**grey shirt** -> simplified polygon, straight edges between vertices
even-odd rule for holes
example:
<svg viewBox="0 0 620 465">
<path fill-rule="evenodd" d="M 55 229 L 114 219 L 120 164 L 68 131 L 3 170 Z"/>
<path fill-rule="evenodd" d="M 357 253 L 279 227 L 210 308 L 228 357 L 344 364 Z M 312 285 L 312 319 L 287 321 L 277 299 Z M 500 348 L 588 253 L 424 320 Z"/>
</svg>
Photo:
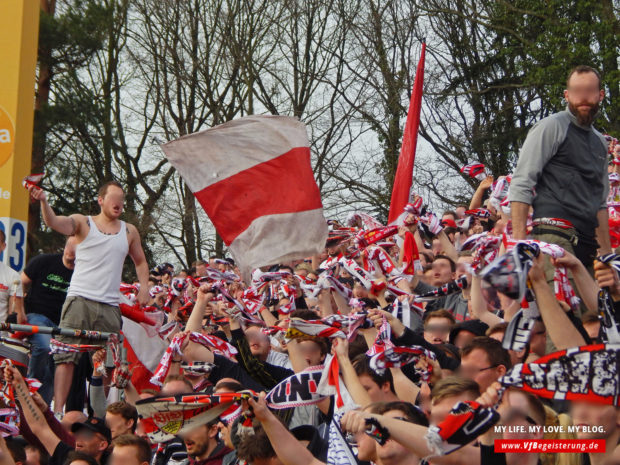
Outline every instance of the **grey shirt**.
<svg viewBox="0 0 620 465">
<path fill-rule="evenodd" d="M 579 125 L 575 117 L 568 109 L 543 119 L 535 124 L 529 132 L 520 153 L 518 163 L 510 184 L 509 200 L 530 204 L 534 209 L 534 218 L 548 217 L 565 219 L 571 222 L 578 231 L 593 237 L 598 223 L 596 216 L 600 209 L 606 209 L 609 186 L 607 171 L 608 162 L 607 144 L 603 136 L 591 126 L 585 127 Z"/>
</svg>

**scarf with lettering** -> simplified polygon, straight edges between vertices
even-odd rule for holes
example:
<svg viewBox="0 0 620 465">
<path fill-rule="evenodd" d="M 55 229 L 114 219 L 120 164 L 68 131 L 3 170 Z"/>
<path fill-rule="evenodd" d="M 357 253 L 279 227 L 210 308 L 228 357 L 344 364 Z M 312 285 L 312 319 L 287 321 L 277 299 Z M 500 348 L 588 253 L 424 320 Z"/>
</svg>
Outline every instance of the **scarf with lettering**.
<svg viewBox="0 0 620 465">
<path fill-rule="evenodd" d="M 327 462 L 328 465 L 357 465 L 359 464 L 358 460 L 351 447 L 346 440 L 346 436 L 342 431 L 340 427 L 340 422 L 345 412 L 341 412 L 335 413 L 329 426 Z"/>
<path fill-rule="evenodd" d="M 395 299 L 391 306 L 391 311 L 392 315 L 400 320 L 406 327 L 411 329 L 412 324 L 411 321 L 411 316 L 412 312 L 416 312 L 421 319 L 424 313 L 424 307 L 422 302 L 416 302 L 410 303 L 409 298 L 404 299 Z"/>
<path fill-rule="evenodd" d="M 190 376 L 201 376 L 209 373 L 215 368 L 215 364 L 207 362 L 201 361 L 194 361 L 192 362 L 181 362 L 181 368 L 184 373 Z"/>
<path fill-rule="evenodd" d="M 373 346 L 368 349 L 366 353 L 367 356 L 372 357 L 383 352 L 389 348 L 393 348 L 394 344 L 391 340 L 391 326 L 385 317 L 382 318 L 382 323 L 378 330 Z"/>
<path fill-rule="evenodd" d="M 493 187 L 491 193 L 489 197 L 489 202 L 492 207 L 497 211 L 504 210 L 504 202 L 508 199 L 509 187 L 510 189 L 511 176 L 509 175 L 507 176 L 501 176 L 494 182 Z"/>
<path fill-rule="evenodd" d="M 543 398 L 563 400 L 592 402 L 620 406 L 620 385 L 618 381 L 620 372 L 620 344 L 615 344 L 597 344 L 571 348 L 548 354 L 530 363 L 519 363 L 514 366 L 498 380 L 505 387 L 513 386 Z"/>
<path fill-rule="evenodd" d="M 324 368 L 324 366 L 310 367 L 285 379 L 279 383 L 267 394 L 266 399 L 269 406 L 274 409 L 283 409 L 316 404 L 326 397 L 318 392 L 318 388 Z"/>
</svg>

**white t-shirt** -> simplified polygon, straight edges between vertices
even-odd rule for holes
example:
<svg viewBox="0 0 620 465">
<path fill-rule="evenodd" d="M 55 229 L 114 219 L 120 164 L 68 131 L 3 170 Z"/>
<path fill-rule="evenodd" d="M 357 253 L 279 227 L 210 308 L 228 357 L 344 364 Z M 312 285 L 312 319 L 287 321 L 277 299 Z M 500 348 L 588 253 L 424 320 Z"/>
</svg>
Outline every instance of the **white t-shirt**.
<svg viewBox="0 0 620 465">
<path fill-rule="evenodd" d="M 3 263 L 0 262 L 0 322 L 5 322 L 9 312 L 9 297 L 15 295 L 18 297 L 23 297 L 23 292 L 19 273 Z"/>
<path fill-rule="evenodd" d="M 266 361 L 267 363 L 285 368 L 292 369 L 289 357 L 287 354 L 277 351 L 272 349 L 268 354 Z"/>
</svg>

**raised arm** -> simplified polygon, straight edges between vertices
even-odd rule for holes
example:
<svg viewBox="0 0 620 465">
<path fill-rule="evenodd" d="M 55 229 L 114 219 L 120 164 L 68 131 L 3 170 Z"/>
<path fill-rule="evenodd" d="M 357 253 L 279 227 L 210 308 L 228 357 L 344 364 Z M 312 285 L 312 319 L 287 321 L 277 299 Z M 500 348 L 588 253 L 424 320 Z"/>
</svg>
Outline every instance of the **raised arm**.
<svg viewBox="0 0 620 465">
<path fill-rule="evenodd" d="M 198 289 L 196 302 L 188 319 L 186 326 L 186 330 L 192 332 L 197 332 L 201 331 L 206 307 L 209 301 L 213 299 L 214 295 L 211 291 L 211 286 L 204 284 Z"/>
<path fill-rule="evenodd" d="M 31 430 L 37 437 L 50 455 L 53 455 L 55 449 L 61 441 L 53 432 L 45 420 L 44 416 L 35 403 L 31 396 L 27 385 L 22 376 L 16 368 L 12 366 L 6 366 L 4 370 L 4 376 L 7 382 L 11 383 L 15 393 L 16 399 L 21 405 L 24 415 L 26 421 Z"/>
<path fill-rule="evenodd" d="M 348 341 L 343 338 L 335 338 L 333 341 L 333 346 L 335 354 L 337 358 L 344 383 L 351 396 L 356 403 L 361 406 L 365 406 L 371 403 L 371 400 L 366 390 L 361 383 L 349 358 L 348 353 Z"/>
<path fill-rule="evenodd" d="M 476 275 L 472 275 L 471 296 L 471 312 L 473 317 L 485 323 L 490 327 L 502 322 L 501 318 L 487 310 L 487 306 L 482 295 L 481 278 Z"/>
<path fill-rule="evenodd" d="M 561 350 L 577 346 L 585 345 L 585 341 L 582 335 L 575 327 L 564 312 L 558 303 L 554 294 L 547 283 L 545 277 L 542 264 L 542 255 L 536 259 L 528 275 L 531 283 L 541 315 L 549 336 L 558 350 Z"/>
<path fill-rule="evenodd" d="M 0 435 L 0 465 L 15 465 L 15 461 L 14 461 L 3 436 Z"/>
<path fill-rule="evenodd" d="M 380 415 L 372 414 L 355 410 L 346 413 L 341 420 L 342 429 L 355 434 L 363 432 L 366 430 L 365 420 L 372 417 L 378 420 L 381 426 L 387 429 L 391 439 L 414 452 L 418 457 L 428 457 L 434 453 L 428 448 L 425 436 L 428 431 L 428 427 Z M 435 457 L 432 458 L 432 464 L 476 465 L 480 463 L 480 453 L 478 448 L 471 445 L 467 445 L 462 448 L 448 455 Z"/>
<path fill-rule="evenodd" d="M 135 265 L 136 272 L 140 285 L 140 289 L 137 298 L 141 305 L 147 305 L 150 298 L 148 291 L 149 270 L 145 255 L 142 247 L 139 233 L 135 225 L 127 224 L 129 235 L 129 254 Z"/>
<path fill-rule="evenodd" d="M 527 218 L 529 213 L 530 205 L 522 202 L 517 201 L 513 201 L 510 203 L 511 209 L 511 215 L 513 231 L 513 238 L 517 240 L 522 240 L 526 239 L 526 228 Z"/>
<path fill-rule="evenodd" d="M 598 308 L 598 295 L 599 287 L 580 260 L 570 253 L 566 252 L 565 256 L 557 259 L 551 259 L 554 266 L 563 266 L 570 270 L 573 276 L 574 281 L 581 297 L 589 312 L 596 312 Z"/>
<path fill-rule="evenodd" d="M 402 401 L 411 403 L 415 405 L 416 400 L 420 390 L 420 388 L 404 374 L 400 368 L 390 368 L 393 380 L 394 389 L 398 398 Z"/>
<path fill-rule="evenodd" d="M 469 206 L 469 210 L 473 210 L 482 206 L 483 197 L 485 192 L 492 186 L 494 180 L 493 176 L 488 176 L 483 180 L 482 180 L 474 194 L 470 202 Z"/>
<path fill-rule="evenodd" d="M 82 233 L 85 222 L 85 216 L 78 214 L 67 216 L 56 215 L 47 200 L 45 192 L 41 189 L 35 186 L 30 186 L 28 189 L 32 199 L 40 201 L 41 210 L 43 219 L 46 225 L 52 229 L 66 236 L 79 235 Z"/>
<path fill-rule="evenodd" d="M 509 199 L 511 203 L 511 212 L 513 231 L 513 239 L 522 240 L 526 238 L 526 223 L 530 207 L 534 197 L 534 189 L 545 166 L 556 153 L 559 145 L 564 140 L 566 133 L 566 127 L 556 119 L 547 119 L 532 126 L 522 146 L 516 168 L 512 177 L 510 186 Z"/>
<path fill-rule="evenodd" d="M 351 309 L 347 301 L 341 294 L 337 292 L 333 292 L 333 296 L 334 300 L 335 301 L 339 312 L 344 315 L 348 315 L 350 313 Z"/>
<path fill-rule="evenodd" d="M 186 332 L 199 332 L 202 327 L 202 322 L 204 315 L 206 306 L 209 299 L 210 289 L 205 284 L 199 289 L 196 303 L 193 308 L 187 323 L 186 328 Z M 207 348 L 199 344 L 189 341 L 186 348 L 183 351 L 184 355 L 183 358 L 188 361 L 205 361 L 213 364 L 214 358 L 213 353 Z"/>
<path fill-rule="evenodd" d="M 458 259 L 458 253 L 454 245 L 450 240 L 443 230 L 436 235 L 438 240 L 439 240 L 445 255 L 449 257 L 456 263 Z"/>
<path fill-rule="evenodd" d="M 611 253 L 611 247 L 609 231 L 609 219 L 608 210 L 605 204 L 605 208 L 598 210 L 597 214 L 598 226 L 596 229 L 596 238 L 599 245 L 598 254 L 601 255 Z"/>
<path fill-rule="evenodd" d="M 295 438 L 275 415 L 268 409 L 265 398 L 265 393 L 261 393 L 258 401 L 251 398 L 248 402 L 253 411 L 255 417 L 261 424 L 266 433 L 279 460 L 285 465 L 324 465 L 324 463 L 315 458 L 305 446 Z"/>
</svg>

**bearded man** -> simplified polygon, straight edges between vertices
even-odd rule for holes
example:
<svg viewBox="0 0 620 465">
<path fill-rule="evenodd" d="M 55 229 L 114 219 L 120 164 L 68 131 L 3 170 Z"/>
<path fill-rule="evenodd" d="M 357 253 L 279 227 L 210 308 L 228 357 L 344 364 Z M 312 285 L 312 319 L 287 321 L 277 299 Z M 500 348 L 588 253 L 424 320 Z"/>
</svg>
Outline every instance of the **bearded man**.
<svg viewBox="0 0 620 465">
<path fill-rule="evenodd" d="M 592 125 L 604 96 L 599 73 L 591 67 L 581 65 L 570 71 L 564 96 L 568 105 L 566 110 L 549 116 L 536 123 L 529 132 L 521 150 L 517 166 L 511 182 L 509 195 L 514 239 L 526 239 L 526 224 L 530 207 L 533 206 L 533 225 L 532 236 L 543 241 L 558 244 L 578 257 L 589 268 L 596 255 L 610 252 L 607 204 L 609 186 L 607 170 L 608 165 L 607 144 L 604 138 Z"/>
</svg>

